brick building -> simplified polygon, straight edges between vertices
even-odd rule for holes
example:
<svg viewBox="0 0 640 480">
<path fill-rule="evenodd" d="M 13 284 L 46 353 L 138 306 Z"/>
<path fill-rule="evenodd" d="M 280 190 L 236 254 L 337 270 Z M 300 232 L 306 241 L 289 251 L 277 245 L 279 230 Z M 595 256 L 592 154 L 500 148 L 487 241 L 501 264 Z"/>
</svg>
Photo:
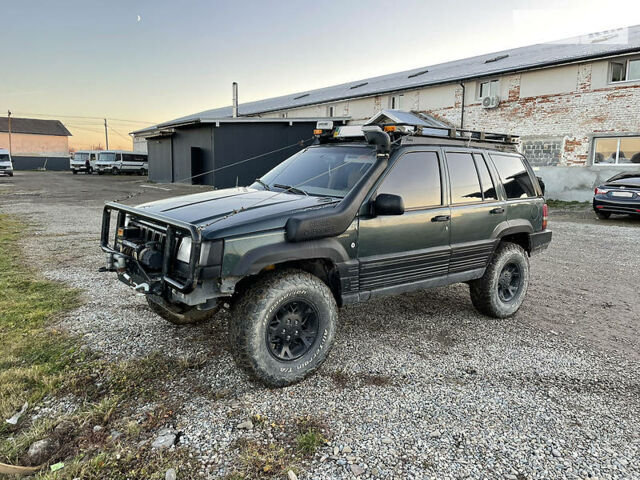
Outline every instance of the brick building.
<svg viewBox="0 0 640 480">
<path fill-rule="evenodd" d="M 48 120 L 11 117 L 11 153 L 15 170 L 25 170 L 45 167 L 51 170 L 64 170 L 69 168 L 69 152 L 68 137 L 72 135 L 59 120 Z M 0 148 L 9 149 L 9 118 L 0 116 Z"/>
<path fill-rule="evenodd" d="M 544 44 L 528 46 L 402 72 L 240 105 L 239 114 L 245 116 L 292 118 L 305 117 L 346 117 L 353 124 L 363 123 L 382 109 L 399 109 L 426 113 L 451 125 L 463 128 L 510 133 L 521 137 L 521 148 L 544 179 L 551 198 L 589 200 L 594 184 L 622 170 L 640 169 L 640 25 Z M 202 112 L 163 124 L 168 126 L 195 118 L 222 118 L 232 116 L 231 106 Z"/>
</svg>

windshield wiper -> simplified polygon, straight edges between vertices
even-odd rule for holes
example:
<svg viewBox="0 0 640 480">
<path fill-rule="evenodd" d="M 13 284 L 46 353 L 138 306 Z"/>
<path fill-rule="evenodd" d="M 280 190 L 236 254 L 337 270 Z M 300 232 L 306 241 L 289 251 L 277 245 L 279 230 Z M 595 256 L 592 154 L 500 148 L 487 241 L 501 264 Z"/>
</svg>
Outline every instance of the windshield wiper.
<svg viewBox="0 0 640 480">
<path fill-rule="evenodd" d="M 258 178 L 254 180 L 262 185 L 265 189 L 270 191 L 271 189 L 268 184 L 262 181 L 262 180 Z"/>
<path fill-rule="evenodd" d="M 284 190 L 292 192 L 292 193 L 304 195 L 308 196 L 309 194 L 305 191 L 293 186 L 291 186 L 280 184 L 273 184 L 274 187 L 284 189 Z"/>
</svg>

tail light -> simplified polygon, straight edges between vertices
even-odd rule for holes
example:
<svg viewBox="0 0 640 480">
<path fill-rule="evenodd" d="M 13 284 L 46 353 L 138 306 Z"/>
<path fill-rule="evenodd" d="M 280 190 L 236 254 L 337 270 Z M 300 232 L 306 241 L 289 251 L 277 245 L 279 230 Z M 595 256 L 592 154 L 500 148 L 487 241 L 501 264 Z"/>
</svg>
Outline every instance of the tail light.
<svg viewBox="0 0 640 480">
<path fill-rule="evenodd" d="M 547 227 L 548 223 L 548 207 L 546 203 L 543 205 L 542 214 L 542 228 L 544 231 Z"/>
<path fill-rule="evenodd" d="M 609 190 L 596 187 L 594 191 L 594 194 L 607 194 Z"/>
</svg>

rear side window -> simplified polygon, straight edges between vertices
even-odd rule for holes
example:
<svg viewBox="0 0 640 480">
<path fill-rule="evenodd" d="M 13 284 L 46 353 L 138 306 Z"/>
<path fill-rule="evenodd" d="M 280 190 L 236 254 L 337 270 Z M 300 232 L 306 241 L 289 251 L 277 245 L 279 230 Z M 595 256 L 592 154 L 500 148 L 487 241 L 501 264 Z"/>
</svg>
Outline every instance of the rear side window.
<svg viewBox="0 0 640 480">
<path fill-rule="evenodd" d="M 130 154 L 123 154 L 122 156 L 122 160 L 126 162 L 133 162 L 134 160 L 134 156 Z"/>
<path fill-rule="evenodd" d="M 536 190 L 528 171 L 525 166 L 521 157 L 495 154 L 490 155 L 494 163 L 504 186 L 506 194 L 508 199 L 516 199 L 537 196 Z"/>
<path fill-rule="evenodd" d="M 383 193 L 399 195 L 403 198 L 405 209 L 420 207 L 438 206 L 442 204 L 440 173 L 438 158 L 436 152 L 412 152 L 404 155 L 399 158 L 390 172 L 379 187 L 378 194 Z"/>
<path fill-rule="evenodd" d="M 458 203 L 481 202 L 483 199 L 481 188 L 473 157 L 470 153 L 446 153 L 451 189 L 451 202 L 454 204 Z"/>
<path fill-rule="evenodd" d="M 484 201 L 491 200 L 497 200 L 497 196 L 494 184 L 485 161 L 483 155 L 477 154 L 473 154 L 480 179 L 483 195 Z"/>
</svg>

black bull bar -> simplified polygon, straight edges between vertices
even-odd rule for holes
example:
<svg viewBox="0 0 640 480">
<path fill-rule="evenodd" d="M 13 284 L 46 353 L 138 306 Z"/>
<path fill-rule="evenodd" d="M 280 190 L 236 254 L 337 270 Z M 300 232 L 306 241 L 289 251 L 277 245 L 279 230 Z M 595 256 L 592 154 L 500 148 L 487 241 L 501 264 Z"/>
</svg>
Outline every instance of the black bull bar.
<svg viewBox="0 0 640 480">
<path fill-rule="evenodd" d="M 159 228 L 165 231 L 165 241 L 162 268 L 162 280 L 163 286 L 167 285 L 183 293 L 188 293 L 193 290 L 197 282 L 198 261 L 199 261 L 202 242 L 201 232 L 192 224 L 168 218 L 136 208 L 113 202 L 107 202 L 104 207 L 102 220 L 101 243 L 102 251 L 123 256 L 136 263 L 142 269 L 138 262 L 135 258 L 127 256 L 110 246 L 109 239 L 112 211 L 117 212 L 117 221 L 112 245 L 115 247 L 118 235 L 117 230 L 124 226 L 126 215 L 130 214 L 136 218 L 149 221 Z M 186 280 L 182 281 L 171 277 L 172 262 L 177 230 L 191 235 L 191 248 L 188 271 Z"/>
</svg>

